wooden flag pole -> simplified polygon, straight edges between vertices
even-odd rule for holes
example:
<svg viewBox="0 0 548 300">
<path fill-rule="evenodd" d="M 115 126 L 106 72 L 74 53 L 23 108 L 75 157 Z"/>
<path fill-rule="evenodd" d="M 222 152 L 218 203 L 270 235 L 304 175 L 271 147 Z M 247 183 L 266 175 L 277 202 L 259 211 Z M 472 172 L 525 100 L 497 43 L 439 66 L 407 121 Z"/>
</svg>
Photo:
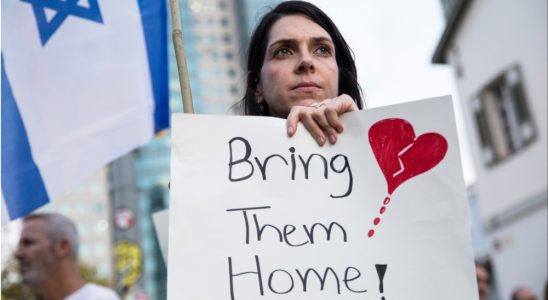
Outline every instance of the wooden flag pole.
<svg viewBox="0 0 548 300">
<path fill-rule="evenodd" d="M 194 113 L 191 90 L 186 61 L 184 54 L 184 50 L 182 32 L 179 3 L 179 0 L 169 0 L 172 23 L 172 36 L 176 59 L 179 77 L 179 81 L 182 95 L 184 113 Z"/>
</svg>

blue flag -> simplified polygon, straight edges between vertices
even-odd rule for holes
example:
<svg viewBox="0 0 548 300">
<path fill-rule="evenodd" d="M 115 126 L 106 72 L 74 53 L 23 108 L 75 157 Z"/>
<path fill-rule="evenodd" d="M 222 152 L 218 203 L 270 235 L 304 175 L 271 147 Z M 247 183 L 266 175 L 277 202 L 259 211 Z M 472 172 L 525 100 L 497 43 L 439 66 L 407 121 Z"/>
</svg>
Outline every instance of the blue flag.
<svg viewBox="0 0 548 300">
<path fill-rule="evenodd" d="M 100 1 L 56 0 L 2 0 L 1 131 L 1 180 L 3 222 L 24 216 L 73 188 L 95 171 L 116 158 L 147 142 L 159 131 L 169 126 L 167 51 L 167 21 L 165 1 L 151 0 Z"/>
</svg>

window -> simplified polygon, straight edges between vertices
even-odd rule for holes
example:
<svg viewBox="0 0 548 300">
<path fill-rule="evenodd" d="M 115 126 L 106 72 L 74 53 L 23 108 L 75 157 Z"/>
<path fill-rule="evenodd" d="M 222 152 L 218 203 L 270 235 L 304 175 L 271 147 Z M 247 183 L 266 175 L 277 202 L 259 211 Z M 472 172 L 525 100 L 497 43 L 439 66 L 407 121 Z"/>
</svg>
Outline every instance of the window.
<svg viewBox="0 0 548 300">
<path fill-rule="evenodd" d="M 482 153 L 482 159 L 487 166 L 492 166 L 512 156 L 513 154 L 529 145 L 536 138 L 536 130 L 528 108 L 526 98 L 523 87 L 519 68 L 516 66 L 512 66 L 483 88 L 479 94 L 473 101 L 474 114 L 475 120 L 479 134 Z"/>
</svg>

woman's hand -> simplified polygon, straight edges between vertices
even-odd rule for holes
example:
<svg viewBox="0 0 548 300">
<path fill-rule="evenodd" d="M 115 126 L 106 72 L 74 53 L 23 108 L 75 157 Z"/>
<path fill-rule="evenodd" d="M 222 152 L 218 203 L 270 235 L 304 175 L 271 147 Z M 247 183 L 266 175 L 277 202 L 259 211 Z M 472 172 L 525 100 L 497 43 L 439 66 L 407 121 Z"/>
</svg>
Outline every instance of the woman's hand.
<svg viewBox="0 0 548 300">
<path fill-rule="evenodd" d="M 327 99 L 309 106 L 293 106 L 287 118 L 287 133 L 290 138 L 295 134 L 298 122 L 301 121 L 305 127 L 310 133 L 320 146 L 323 146 L 328 140 L 330 144 L 336 144 L 338 135 L 343 132 L 344 127 L 339 117 L 343 114 L 348 112 L 357 111 L 358 107 L 350 96 L 344 94 L 332 99 Z"/>
</svg>

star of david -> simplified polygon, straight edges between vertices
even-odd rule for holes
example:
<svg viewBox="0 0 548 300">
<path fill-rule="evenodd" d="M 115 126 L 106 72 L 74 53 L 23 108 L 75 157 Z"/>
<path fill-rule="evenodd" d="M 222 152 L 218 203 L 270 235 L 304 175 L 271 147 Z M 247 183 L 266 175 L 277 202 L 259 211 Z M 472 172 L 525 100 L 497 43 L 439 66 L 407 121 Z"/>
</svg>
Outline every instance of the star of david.
<svg viewBox="0 0 548 300">
<path fill-rule="evenodd" d="M 42 46 L 44 46 L 64 22 L 66 18 L 70 15 L 98 23 L 103 23 L 97 0 L 87 0 L 89 4 L 89 8 L 78 4 L 79 0 L 19 0 L 31 4 L 35 15 L 39 31 Z M 46 9 L 51 10 L 55 14 L 48 19 L 46 15 Z"/>
</svg>

